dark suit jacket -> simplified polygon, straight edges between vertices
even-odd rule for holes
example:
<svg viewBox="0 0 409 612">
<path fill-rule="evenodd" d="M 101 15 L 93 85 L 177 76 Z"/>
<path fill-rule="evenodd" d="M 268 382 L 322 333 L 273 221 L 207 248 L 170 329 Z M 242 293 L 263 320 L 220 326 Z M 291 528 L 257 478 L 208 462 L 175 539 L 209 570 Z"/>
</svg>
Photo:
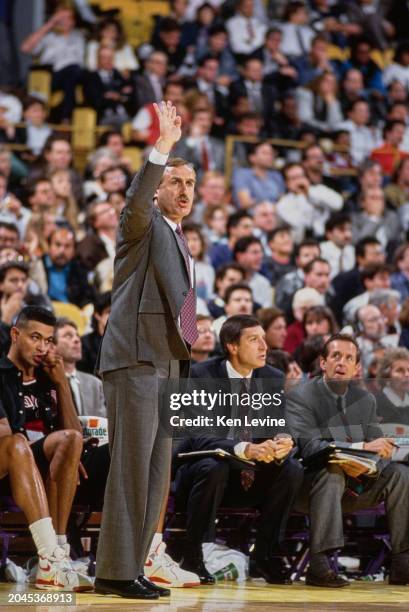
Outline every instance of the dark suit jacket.
<svg viewBox="0 0 409 612">
<path fill-rule="evenodd" d="M 395 406 L 383 392 L 381 392 L 375 396 L 376 400 L 378 418 L 381 423 L 393 423 L 400 424 L 409 425 L 409 405 L 403 409 L 395 407 Z"/>
<path fill-rule="evenodd" d="M 316 378 L 308 382 L 299 384 L 287 395 L 285 409 L 287 422 L 303 457 L 308 457 L 328 446 L 330 442 L 338 442 L 348 446 L 346 429 L 335 401 L 329 393 L 322 378 Z M 377 423 L 376 402 L 373 395 L 351 383 L 346 396 L 346 417 L 353 442 L 369 441 L 383 436 L 382 432 Z"/>
<path fill-rule="evenodd" d="M 219 448 L 223 449 L 234 454 L 234 447 L 238 441 L 217 435 L 216 431 L 214 436 L 202 434 L 184 439 L 177 448 L 174 455 L 175 468 L 178 464 L 177 453 L 204 450 L 213 450 Z M 231 391 L 226 365 L 226 359 L 223 357 L 217 357 L 193 365 L 190 374 L 192 379 L 200 379 L 205 380 L 214 379 L 220 382 L 217 387 L 227 391 Z M 285 379 L 283 372 L 271 366 L 267 365 L 253 370 L 252 381 L 264 379 L 263 389 L 275 392 L 281 391 L 283 387 Z M 261 442 L 264 438 L 254 437 L 254 441 Z M 281 427 L 280 434 L 284 431 Z M 282 406 L 279 411 L 283 410 Z"/>
<path fill-rule="evenodd" d="M 190 355 L 181 333 L 178 318 L 189 288 L 189 276 L 185 261 L 183 244 L 152 202 L 153 198 L 166 166 L 154 164 L 148 161 L 134 178 L 127 194 L 126 206 L 121 212 L 114 269 L 111 311 L 104 335 L 97 369 L 102 372 L 128 367 L 143 361 L 156 362 L 166 360 L 189 360 Z"/>
<path fill-rule="evenodd" d="M 82 357 L 81 361 L 77 363 L 77 369 L 83 372 L 93 374 L 94 372 L 98 354 L 100 348 L 102 337 L 95 329 L 94 331 L 81 337 L 82 351 Z"/>
<path fill-rule="evenodd" d="M 339 323 L 342 323 L 342 312 L 345 305 L 349 300 L 364 292 L 365 288 L 362 283 L 360 270 L 357 267 L 347 272 L 342 272 L 335 277 L 332 282 L 332 286 L 334 290 L 334 294 L 331 305 L 330 305 L 334 312 Z"/>
<path fill-rule="evenodd" d="M 277 98 L 277 91 L 273 82 L 267 77 L 262 80 L 261 91 L 262 104 L 263 108 L 262 113 L 265 122 L 269 125 L 271 120 L 274 115 L 274 102 Z M 238 98 L 243 97 L 248 97 L 248 91 L 245 84 L 245 80 L 241 77 L 231 83 L 229 94 L 229 100 L 231 105 L 235 104 Z"/>
<path fill-rule="evenodd" d="M 128 96 L 123 94 L 123 89 L 127 83 L 115 68 L 112 72 L 111 78 L 108 82 L 104 82 L 97 71 L 89 71 L 84 78 L 84 95 L 86 103 L 95 109 L 98 115 L 98 119 L 102 119 L 106 110 L 111 109 L 115 112 L 116 109 L 119 104 L 126 105 L 128 101 Z M 112 100 L 104 97 L 106 92 L 113 91 L 122 95 L 121 101 Z"/>
<path fill-rule="evenodd" d="M 201 154 L 200 149 L 196 146 L 191 146 L 187 138 L 182 138 L 173 149 L 173 155 L 176 156 L 181 157 L 189 162 L 193 165 L 198 176 L 198 180 L 199 182 L 203 172 Z M 225 160 L 225 150 L 224 143 L 220 140 L 213 137 L 209 137 L 209 156 L 214 165 L 216 170 L 223 172 Z"/>
<path fill-rule="evenodd" d="M 157 102 L 155 92 L 147 75 L 145 74 L 137 74 L 134 78 L 134 106 L 137 111 L 144 106 L 148 104 L 153 102 Z"/>
</svg>

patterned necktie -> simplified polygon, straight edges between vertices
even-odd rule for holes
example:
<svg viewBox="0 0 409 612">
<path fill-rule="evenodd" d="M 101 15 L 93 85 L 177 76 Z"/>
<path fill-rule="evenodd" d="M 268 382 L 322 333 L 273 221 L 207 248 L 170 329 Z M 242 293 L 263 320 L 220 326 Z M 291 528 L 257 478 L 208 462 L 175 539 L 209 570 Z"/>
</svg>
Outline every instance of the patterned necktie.
<svg viewBox="0 0 409 612">
<path fill-rule="evenodd" d="M 247 40 L 246 42 L 249 44 L 253 43 L 253 42 L 255 38 L 255 32 L 251 18 L 247 18 L 246 22 Z"/>
<path fill-rule="evenodd" d="M 209 171 L 210 167 L 209 151 L 205 140 L 202 140 L 201 147 L 201 164 L 203 172 L 205 172 Z"/>
<path fill-rule="evenodd" d="M 240 387 L 239 396 L 240 400 L 239 413 L 241 418 L 242 426 L 239 433 L 240 441 L 251 441 L 251 432 L 250 428 L 245 426 L 245 417 L 248 413 L 248 405 L 242 405 L 241 398 L 243 394 L 248 394 L 249 390 L 248 385 L 250 381 L 244 378 L 240 382 Z M 244 490 L 247 491 L 251 488 L 254 482 L 255 476 L 254 470 L 249 469 L 245 469 L 240 471 L 240 478 L 241 484 Z"/>
<path fill-rule="evenodd" d="M 190 253 L 187 242 L 180 225 L 177 225 L 176 232 L 183 244 L 184 257 L 188 272 L 190 288 L 186 296 L 180 312 L 180 323 L 183 337 L 190 346 L 196 341 L 199 335 L 197 330 L 196 317 L 196 306 L 195 291 L 192 286 L 192 282 L 190 268 Z"/>
</svg>

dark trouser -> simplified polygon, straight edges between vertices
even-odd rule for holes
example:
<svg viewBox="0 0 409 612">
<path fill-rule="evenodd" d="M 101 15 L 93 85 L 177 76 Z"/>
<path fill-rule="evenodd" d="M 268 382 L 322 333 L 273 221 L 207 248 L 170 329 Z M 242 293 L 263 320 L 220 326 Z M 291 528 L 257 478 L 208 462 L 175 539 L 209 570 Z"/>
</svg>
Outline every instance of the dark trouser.
<svg viewBox="0 0 409 612">
<path fill-rule="evenodd" d="M 241 484 L 240 470 L 232 469 L 227 461 L 207 458 L 179 467 L 176 476 L 176 510 L 187 510 L 187 543 L 192 551 L 199 551 L 202 542 L 213 541 L 215 537 L 215 522 L 217 511 L 220 506 L 233 507 L 257 507 L 261 514 L 256 539 L 256 557 L 265 559 L 278 549 L 284 536 L 289 514 L 296 496 L 302 484 L 303 471 L 299 463 L 291 458 L 281 465 L 271 464 L 263 464 L 260 470 L 255 473 L 255 480 L 249 490 L 245 491 Z"/>
<path fill-rule="evenodd" d="M 386 511 L 391 538 L 392 552 L 397 553 L 403 552 L 409 549 L 409 467 L 398 463 L 390 463 L 365 491 L 356 498 L 346 493 L 346 478 L 342 469 L 336 465 L 306 475 L 300 497 L 296 504 L 296 508 L 309 513 L 310 519 L 310 544 L 312 554 L 333 550 L 344 546 L 342 513 L 346 512 L 350 513 L 362 509 L 369 508 L 385 501 Z"/>
<path fill-rule="evenodd" d="M 52 80 L 52 90 L 57 90 L 62 89 L 64 94 L 63 101 L 61 107 L 61 119 L 70 119 L 75 105 L 75 90 L 77 85 L 80 84 L 82 77 L 82 70 L 80 66 L 76 65 L 69 65 L 61 70 L 53 73 Z"/>
<path fill-rule="evenodd" d="M 144 564 L 158 523 L 163 500 L 168 491 L 171 455 L 171 438 L 163 430 L 159 422 L 158 393 L 160 377 L 177 377 L 179 373 L 179 362 L 169 362 L 160 369 L 146 363 L 106 373 L 103 380 L 108 416 L 108 427 L 111 462 L 105 493 L 102 522 L 98 545 L 96 575 L 100 578 L 114 580 L 133 580 L 143 573 Z"/>
</svg>

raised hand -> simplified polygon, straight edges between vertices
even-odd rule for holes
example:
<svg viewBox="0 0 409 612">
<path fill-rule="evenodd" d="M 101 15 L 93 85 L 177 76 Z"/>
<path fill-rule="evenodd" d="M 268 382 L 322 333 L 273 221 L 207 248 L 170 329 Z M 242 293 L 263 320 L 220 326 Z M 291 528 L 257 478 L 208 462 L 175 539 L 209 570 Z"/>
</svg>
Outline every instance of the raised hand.
<svg viewBox="0 0 409 612">
<path fill-rule="evenodd" d="M 160 134 L 159 138 L 155 144 L 155 148 L 161 153 L 165 154 L 169 153 L 172 147 L 181 137 L 182 132 L 181 127 L 182 122 L 181 117 L 177 115 L 176 109 L 170 101 L 166 102 L 162 101 L 159 105 L 154 102 L 154 108 L 158 118 Z"/>
</svg>

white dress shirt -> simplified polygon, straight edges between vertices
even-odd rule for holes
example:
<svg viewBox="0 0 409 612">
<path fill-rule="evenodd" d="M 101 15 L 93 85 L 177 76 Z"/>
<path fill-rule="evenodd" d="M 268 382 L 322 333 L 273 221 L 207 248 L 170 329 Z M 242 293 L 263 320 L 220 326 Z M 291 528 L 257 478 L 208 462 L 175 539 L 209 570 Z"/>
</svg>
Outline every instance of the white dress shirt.
<svg viewBox="0 0 409 612">
<path fill-rule="evenodd" d="M 337 130 L 347 130 L 350 134 L 350 154 L 354 165 L 360 164 L 366 158 L 370 155 L 371 151 L 382 144 L 382 139 L 378 129 L 365 126 L 357 126 L 352 120 L 346 120 L 337 125 Z"/>
<path fill-rule="evenodd" d="M 137 70 L 139 67 L 139 63 L 130 45 L 126 44 L 120 49 L 115 50 L 114 58 L 114 62 L 113 62 L 115 69 L 121 72 L 127 70 Z M 86 67 L 91 71 L 97 70 L 98 61 L 97 57 L 100 44 L 96 41 L 90 41 L 87 46 L 86 55 Z"/>
<path fill-rule="evenodd" d="M 249 374 L 244 377 L 238 372 L 234 368 L 227 359 L 226 364 L 227 373 L 229 379 L 240 379 L 245 378 L 249 380 L 251 379 L 253 373 L 252 369 Z M 248 442 L 246 441 L 237 443 L 234 447 L 234 452 L 239 458 L 246 459 L 245 452 Z"/>
<path fill-rule="evenodd" d="M 70 374 L 66 372 L 66 376 L 69 382 L 74 398 L 75 405 L 78 413 L 80 416 L 82 413 L 82 404 L 80 390 L 80 382 L 77 376 L 76 369 Z"/>
<path fill-rule="evenodd" d="M 167 160 L 169 156 L 168 154 L 161 154 L 157 149 L 153 148 L 150 153 L 148 158 L 150 162 L 159 165 L 166 165 Z M 191 286 L 193 286 L 194 276 L 194 262 L 193 258 L 189 255 L 190 273 L 190 278 Z M 176 233 L 177 224 L 165 216 L 163 215 L 164 220 L 165 220 L 175 233 Z"/>
<path fill-rule="evenodd" d="M 230 46 L 233 52 L 247 55 L 253 52 L 264 44 L 264 40 L 267 27 L 266 25 L 254 17 L 247 18 L 239 14 L 231 18 L 226 23 L 226 27 L 229 36 Z"/>
<path fill-rule="evenodd" d="M 353 269 L 355 262 L 355 248 L 351 245 L 347 245 L 342 248 L 338 247 L 333 241 L 329 240 L 320 243 L 321 257 L 328 261 L 330 265 L 330 277 L 331 279 L 341 272 L 345 272 Z"/>
</svg>

